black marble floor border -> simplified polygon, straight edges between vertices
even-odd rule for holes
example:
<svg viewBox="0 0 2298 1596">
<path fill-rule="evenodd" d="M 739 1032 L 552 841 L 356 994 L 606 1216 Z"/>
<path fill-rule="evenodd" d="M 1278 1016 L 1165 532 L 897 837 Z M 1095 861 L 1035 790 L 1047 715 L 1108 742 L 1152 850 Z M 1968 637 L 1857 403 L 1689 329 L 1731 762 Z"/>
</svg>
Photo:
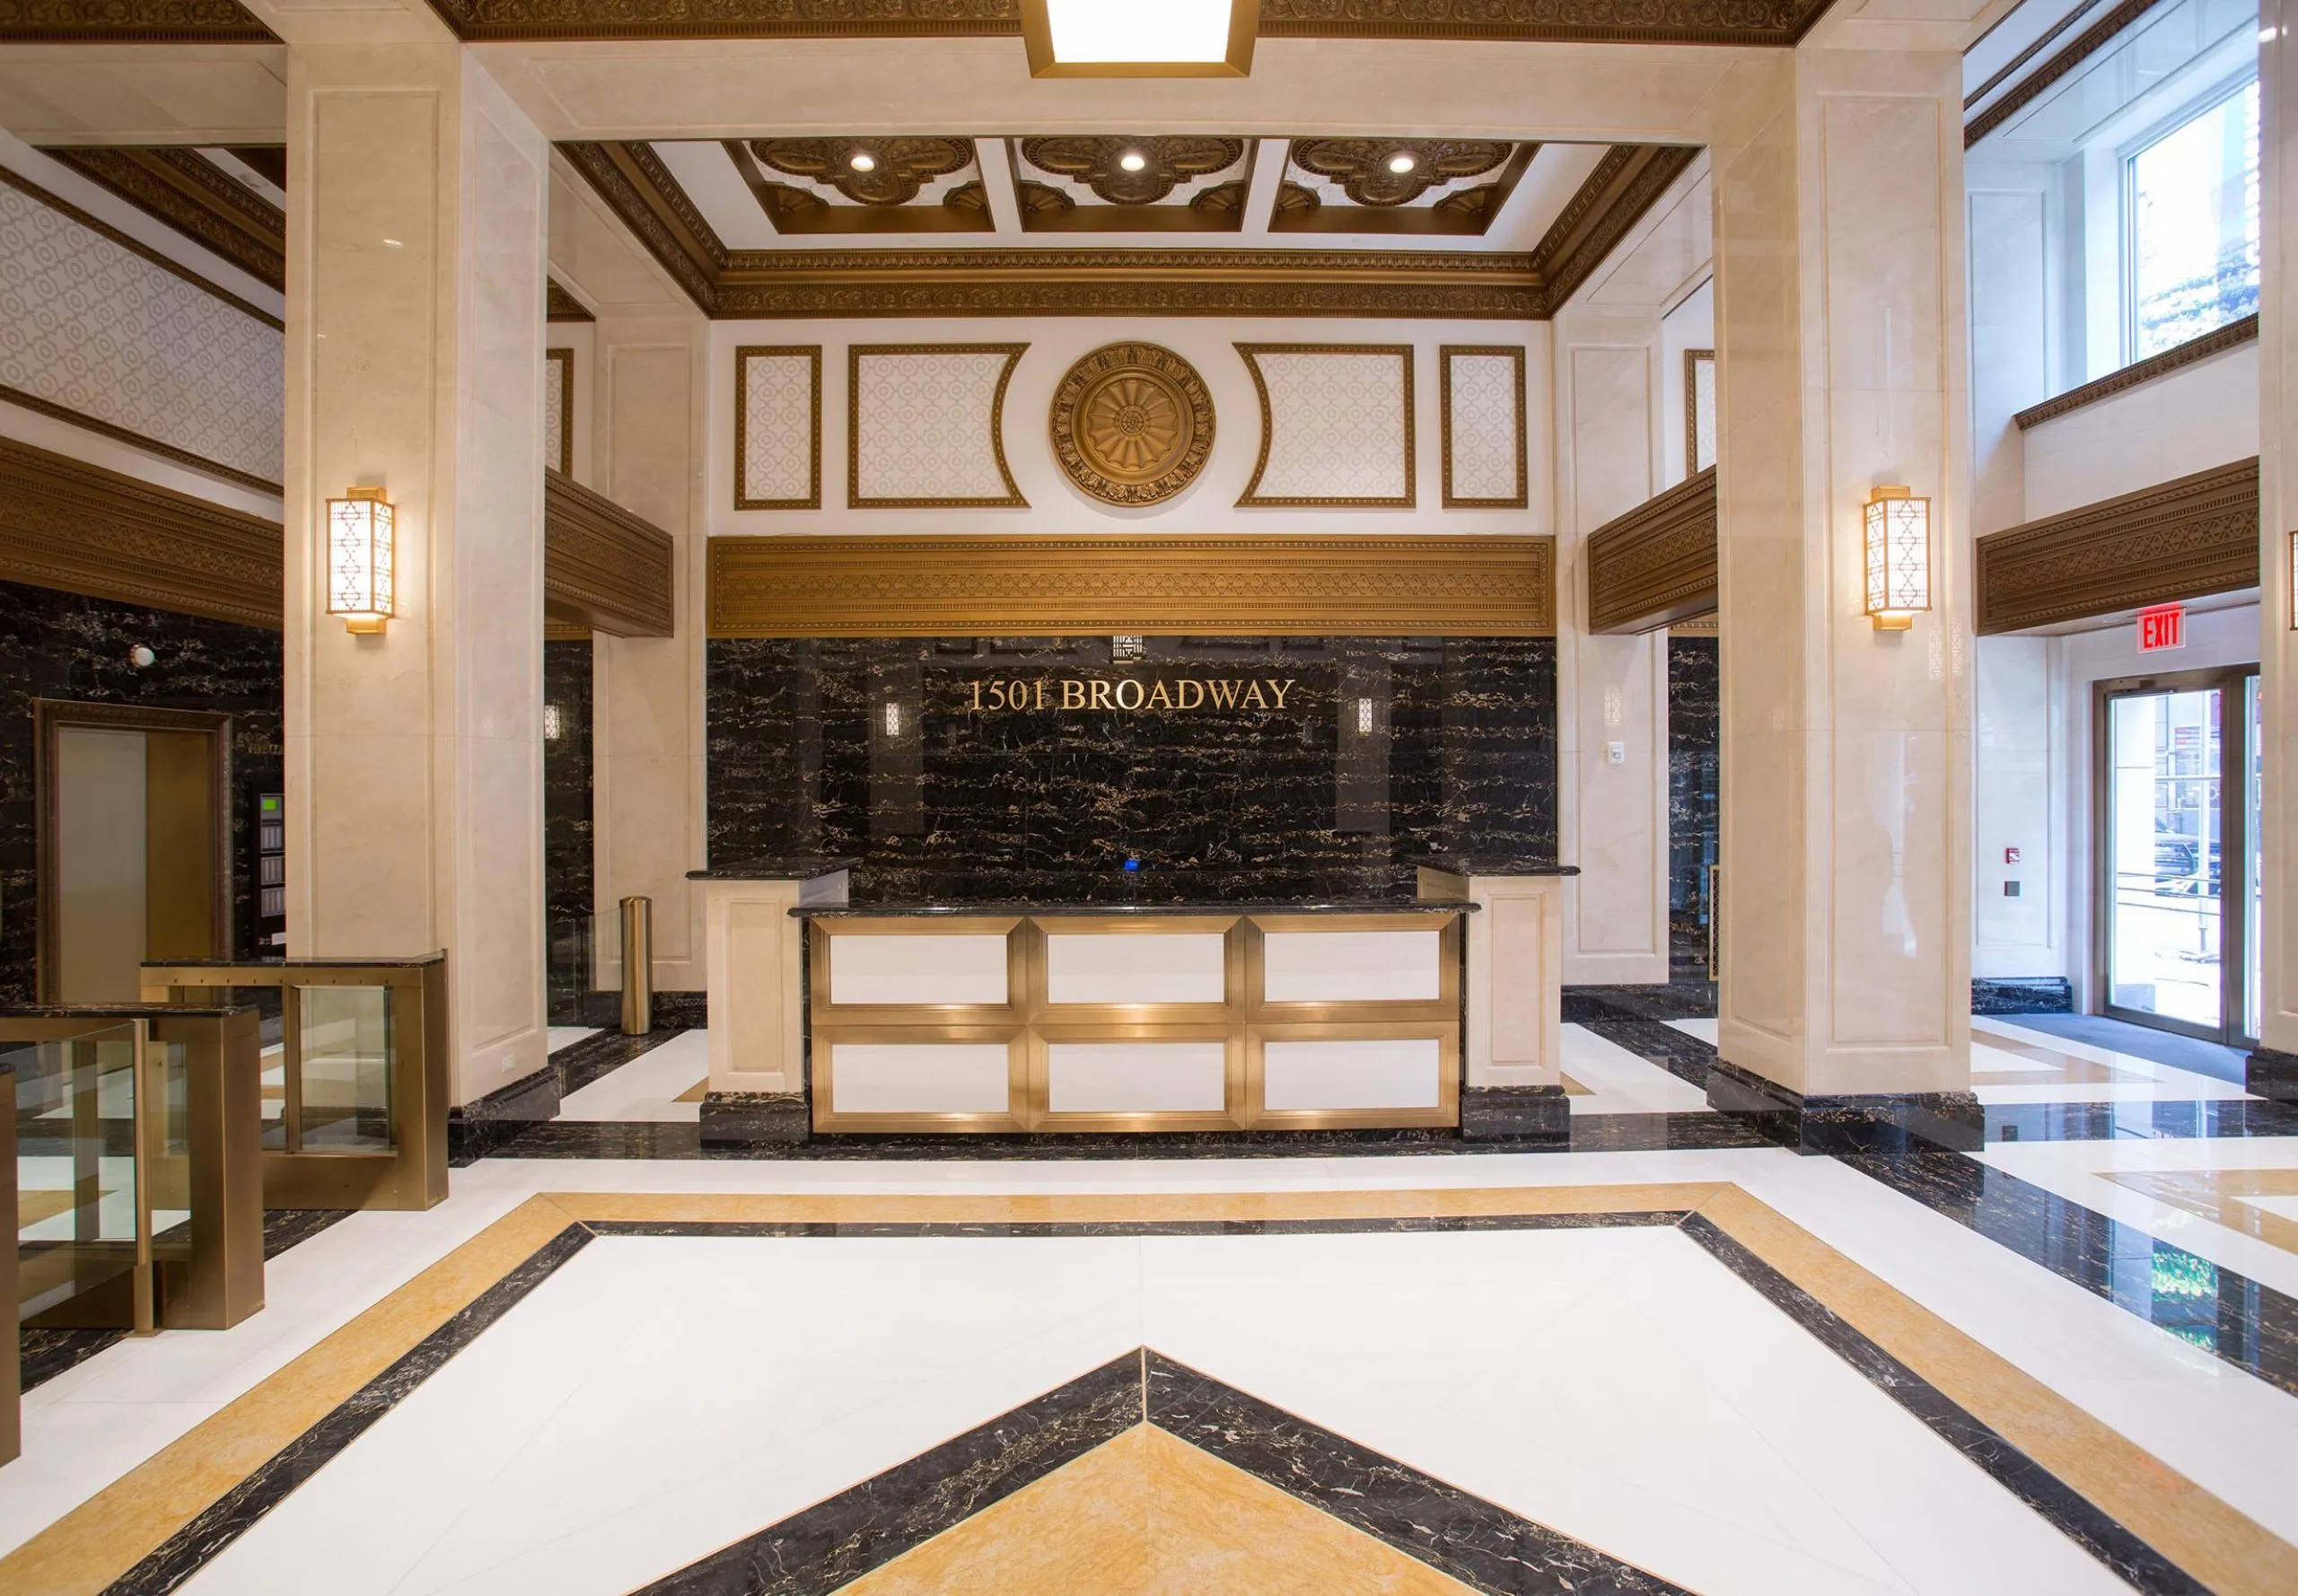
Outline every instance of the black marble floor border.
<svg viewBox="0 0 2298 1596">
<path fill-rule="evenodd" d="M 1386 1233 L 1674 1226 L 2043 1518 L 2146 1596 L 2190 1596 L 2206 1589 L 2104 1512 L 1695 1211 L 1628 1211 L 1549 1214 L 1252 1220 L 950 1223 L 596 1220 L 567 1226 L 111 1584 L 103 1596 L 163 1596 L 185 1582 L 598 1236 L 1010 1237 Z M 1138 1350 L 1141 1416 L 1482 1591 L 1664 1596 L 1678 1588 L 1244 1395 L 1160 1358 L 1178 1430 L 1153 1413 L 1152 1352 Z M 905 1544 L 894 1530 L 851 1523 L 847 1507 L 811 1521 L 830 1504 L 823 1503 L 645 1589 L 660 1596 L 788 1596 L 832 1590 L 1101 1443 L 1083 1443 L 1101 1399 L 1081 1405 L 1066 1386 L 1047 1396 L 1057 1444 L 1026 1450 L 1011 1469 L 985 1443 L 1030 1404 L 829 1500 L 868 1500 L 920 1533 Z M 801 1568 L 767 1543 L 775 1537 L 817 1549 Z M 1206 1443 L 1197 1407 L 1221 1414 L 1223 1451 Z M 1302 1470 L 1312 1458 L 1330 1477 L 1315 1495 L 1303 1490 Z M 916 1481 L 918 1504 L 895 1501 L 896 1478 Z M 676 1583 L 707 1568 L 715 1583 Z M 769 1583 L 725 1583 L 756 1574 Z M 1121 1358 L 1088 1379 L 1127 1365 Z"/>
<path fill-rule="evenodd" d="M 1689 1215 L 1680 1228 L 1759 1293 L 1963 1456 L 2130 1585 L 2149 1596 L 2211 1596 L 2202 1584 L 1924 1378 L 1833 1312 L 1702 1215 Z"/>
</svg>

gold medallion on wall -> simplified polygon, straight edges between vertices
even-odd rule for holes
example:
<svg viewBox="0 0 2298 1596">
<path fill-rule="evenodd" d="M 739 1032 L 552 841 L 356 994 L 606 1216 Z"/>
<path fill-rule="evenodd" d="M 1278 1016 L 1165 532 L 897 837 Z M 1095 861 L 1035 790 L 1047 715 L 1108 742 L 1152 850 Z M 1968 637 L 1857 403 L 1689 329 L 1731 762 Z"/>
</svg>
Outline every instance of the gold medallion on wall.
<svg viewBox="0 0 2298 1596">
<path fill-rule="evenodd" d="M 1158 503 L 1180 492 L 1198 475 L 1209 457 L 1215 433 L 1215 412 L 1207 390 L 1197 372 L 1178 354 L 1153 344 L 1127 342 L 1102 346 L 1076 362 L 1057 387 L 1051 405 L 1050 431 L 1053 452 L 1069 478 L 1089 495 L 1116 505 L 1145 505 Z"/>
</svg>

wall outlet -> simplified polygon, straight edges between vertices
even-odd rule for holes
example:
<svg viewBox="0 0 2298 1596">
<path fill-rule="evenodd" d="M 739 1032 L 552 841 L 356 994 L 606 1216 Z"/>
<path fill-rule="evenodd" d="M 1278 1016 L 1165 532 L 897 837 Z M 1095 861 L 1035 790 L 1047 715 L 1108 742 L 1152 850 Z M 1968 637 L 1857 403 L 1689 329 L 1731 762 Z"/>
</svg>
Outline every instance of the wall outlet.
<svg viewBox="0 0 2298 1596">
<path fill-rule="evenodd" d="M 1621 741 L 1610 741 L 1606 744 L 1607 763 L 1618 767 L 1625 764 L 1625 744 Z"/>
</svg>

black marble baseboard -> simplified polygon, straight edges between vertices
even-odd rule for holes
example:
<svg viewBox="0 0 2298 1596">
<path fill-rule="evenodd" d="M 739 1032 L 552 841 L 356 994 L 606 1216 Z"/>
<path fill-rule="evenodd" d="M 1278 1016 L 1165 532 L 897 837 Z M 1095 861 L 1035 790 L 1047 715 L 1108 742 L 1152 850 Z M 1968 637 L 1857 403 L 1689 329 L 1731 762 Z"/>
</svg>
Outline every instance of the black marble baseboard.
<svg viewBox="0 0 2298 1596">
<path fill-rule="evenodd" d="M 657 991 L 653 995 L 652 1024 L 655 1030 L 702 1030 L 707 1026 L 706 993 L 700 991 Z M 618 1006 L 617 1023 L 620 1019 Z"/>
<path fill-rule="evenodd" d="M 2261 1047 L 2249 1054 L 2245 1074 L 2245 1090 L 2254 1096 L 2283 1103 L 2298 1103 L 2298 1056 Z"/>
<path fill-rule="evenodd" d="M 1985 1145 L 1985 1113 L 1972 1092 L 1802 1095 L 1718 1057 L 1712 1065 L 1706 1085 L 1709 1102 L 1715 1109 L 1746 1120 L 1773 1143 L 1804 1154 L 1838 1155 L 1932 1147 L 1974 1153 Z"/>
<path fill-rule="evenodd" d="M 2072 983 L 2064 977 L 1976 978 L 1972 979 L 1972 1014 L 1977 1015 L 2011 1015 L 2023 1013 L 2061 1013 L 2073 1012 Z"/>
<path fill-rule="evenodd" d="M 700 1112 L 700 1143 L 704 1147 L 730 1148 L 785 1145 L 806 1142 L 811 1134 L 811 1114 L 805 1097 L 798 1093 L 709 1092 L 703 1099 Z"/>
<path fill-rule="evenodd" d="M 1460 1136 L 1467 1141 L 1521 1141 L 1561 1142 L 1569 1140 L 1572 1128 L 1568 1097 L 1562 1084 L 1532 1086 L 1464 1088 L 1460 1095 Z"/>
<path fill-rule="evenodd" d="M 467 1164 L 498 1150 L 528 1126 L 555 1118 L 561 1101 L 561 1077 L 556 1065 L 547 1061 L 543 1068 L 469 1103 L 451 1106 L 448 1112 L 449 1165 Z"/>
<path fill-rule="evenodd" d="M 1562 988 L 1562 1020 L 1567 1023 L 1610 1021 L 1660 1021 L 1714 1017 L 1717 1013 L 1717 987 L 1714 981 L 1679 978 L 1665 983 L 1623 985 L 1567 985 Z"/>
</svg>

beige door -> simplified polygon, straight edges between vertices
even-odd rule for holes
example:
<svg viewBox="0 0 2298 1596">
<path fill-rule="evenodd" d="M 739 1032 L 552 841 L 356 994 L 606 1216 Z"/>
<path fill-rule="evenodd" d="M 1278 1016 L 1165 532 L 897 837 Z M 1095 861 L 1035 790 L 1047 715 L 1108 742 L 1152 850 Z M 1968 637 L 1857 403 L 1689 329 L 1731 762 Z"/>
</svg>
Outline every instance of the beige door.
<svg viewBox="0 0 2298 1596">
<path fill-rule="evenodd" d="M 139 966 L 147 959 L 198 959 L 216 956 L 214 915 L 220 861 L 215 857 L 215 739 L 196 732 L 153 732 L 66 725 L 57 729 L 55 827 L 58 975 L 56 996 L 65 1004 L 136 1002 L 140 995 Z"/>
</svg>

